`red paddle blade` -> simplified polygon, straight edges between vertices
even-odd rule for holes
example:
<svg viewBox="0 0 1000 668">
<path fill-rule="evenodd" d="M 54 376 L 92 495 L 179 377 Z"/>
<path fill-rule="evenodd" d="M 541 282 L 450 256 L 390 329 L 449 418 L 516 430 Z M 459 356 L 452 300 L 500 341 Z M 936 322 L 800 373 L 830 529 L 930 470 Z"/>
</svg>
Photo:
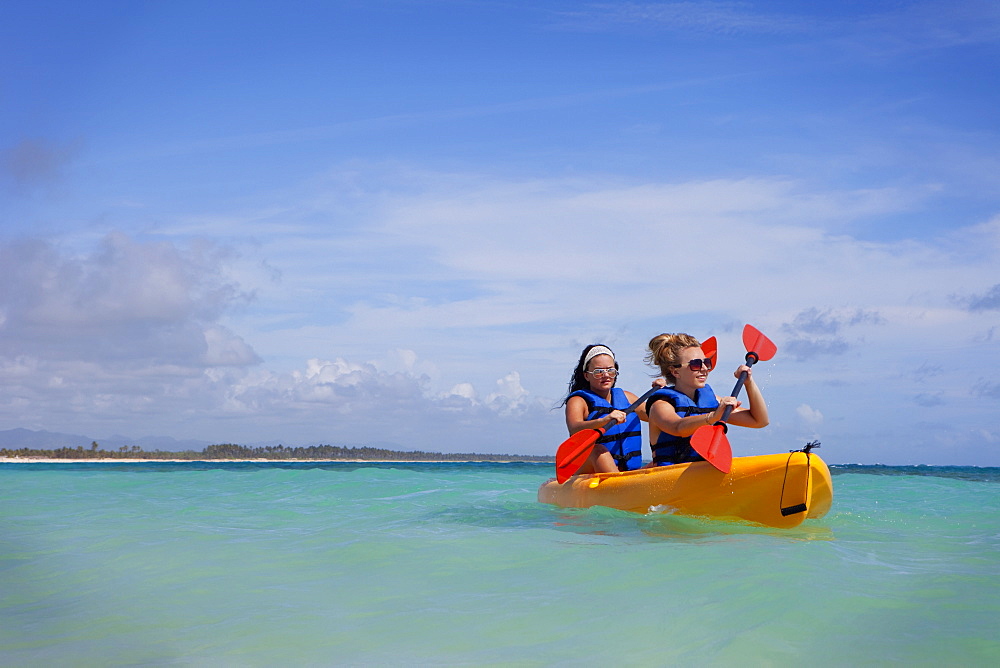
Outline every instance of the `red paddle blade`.
<svg viewBox="0 0 1000 668">
<path fill-rule="evenodd" d="M 723 473 L 730 473 L 732 458 L 732 451 L 723 425 L 704 426 L 697 429 L 691 437 L 690 442 L 694 450 L 713 466 Z"/>
<path fill-rule="evenodd" d="M 717 367 L 717 341 L 715 336 L 713 336 L 702 342 L 701 347 L 703 352 L 707 358 L 711 359 L 713 369 Z"/>
<path fill-rule="evenodd" d="M 769 360 L 777 353 L 777 346 L 758 330 L 747 323 L 743 331 L 743 342 L 748 353 L 755 353 L 759 361 L 765 361 Z"/>
<path fill-rule="evenodd" d="M 605 431 L 601 429 L 588 429 L 576 433 L 571 436 L 559 446 L 556 455 L 556 477 L 557 481 L 560 485 L 577 472 L 590 455 L 594 444 Z"/>
</svg>

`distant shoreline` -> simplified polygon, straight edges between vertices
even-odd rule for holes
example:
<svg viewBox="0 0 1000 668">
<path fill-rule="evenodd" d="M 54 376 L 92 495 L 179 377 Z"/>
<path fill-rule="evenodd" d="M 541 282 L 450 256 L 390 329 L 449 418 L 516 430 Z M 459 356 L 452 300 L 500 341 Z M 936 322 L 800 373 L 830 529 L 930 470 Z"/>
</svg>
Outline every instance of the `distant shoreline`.
<svg viewBox="0 0 1000 668">
<path fill-rule="evenodd" d="M 435 463 L 525 463 L 551 464 L 555 462 L 528 461 L 513 459 L 465 460 L 397 459 L 278 459 L 260 458 L 232 459 L 171 459 L 149 458 L 84 458 L 78 459 L 31 457 L 0 457 L 0 463 L 35 463 L 54 464 L 65 463 L 69 464 L 90 463 L 139 463 L 154 462 L 177 463 L 404 463 L 408 464 Z"/>
</svg>

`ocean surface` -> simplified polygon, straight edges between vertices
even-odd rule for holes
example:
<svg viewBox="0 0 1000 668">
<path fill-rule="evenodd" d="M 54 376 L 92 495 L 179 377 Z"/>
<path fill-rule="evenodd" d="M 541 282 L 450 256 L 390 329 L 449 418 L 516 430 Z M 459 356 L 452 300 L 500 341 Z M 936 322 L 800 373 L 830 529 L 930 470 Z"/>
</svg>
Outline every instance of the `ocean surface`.
<svg viewBox="0 0 1000 668">
<path fill-rule="evenodd" d="M 107 666 L 550 665 L 997 666 L 1000 658 L 1000 468 L 833 466 L 835 501 L 829 515 L 788 531 L 666 515 L 639 515 L 606 509 L 563 510 L 536 502 L 537 487 L 553 473 L 552 465 L 533 464 L 161 463 L 0 464 L 0 666 Z"/>
</svg>

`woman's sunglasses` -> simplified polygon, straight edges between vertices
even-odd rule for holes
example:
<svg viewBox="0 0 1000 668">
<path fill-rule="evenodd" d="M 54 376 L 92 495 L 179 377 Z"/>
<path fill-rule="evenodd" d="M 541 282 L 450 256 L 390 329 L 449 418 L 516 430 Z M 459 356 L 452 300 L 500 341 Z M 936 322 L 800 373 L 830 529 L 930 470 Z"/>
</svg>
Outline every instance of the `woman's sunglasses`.
<svg viewBox="0 0 1000 668">
<path fill-rule="evenodd" d="M 688 368 L 693 371 L 700 371 L 704 367 L 706 370 L 711 371 L 713 367 L 711 358 L 700 359 L 700 358 L 691 359 L 687 364 Z M 677 365 L 671 365 L 675 368 L 681 368 L 683 365 Z"/>
</svg>

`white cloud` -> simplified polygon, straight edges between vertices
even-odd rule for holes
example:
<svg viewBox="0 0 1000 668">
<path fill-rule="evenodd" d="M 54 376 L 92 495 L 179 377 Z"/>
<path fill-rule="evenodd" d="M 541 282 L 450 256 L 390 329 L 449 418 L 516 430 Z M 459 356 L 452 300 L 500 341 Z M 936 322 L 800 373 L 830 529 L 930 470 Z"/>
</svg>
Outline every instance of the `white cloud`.
<svg viewBox="0 0 1000 668">
<path fill-rule="evenodd" d="M 5 315 L 0 335 L 5 355 L 27 354 L 70 360 L 115 360 L 121 363 L 160 363 L 200 366 L 222 355 L 226 364 L 258 362 L 251 349 L 234 335 L 213 324 L 225 311 L 247 300 L 236 285 L 226 280 L 221 270 L 223 251 L 201 241 L 183 249 L 167 242 L 140 243 L 117 231 L 106 236 L 97 250 L 87 255 L 71 255 L 49 243 L 31 239 L 0 244 L 0 263 L 4 265 L 5 279 L 0 286 L 0 309 Z"/>
<path fill-rule="evenodd" d="M 806 404 L 801 404 L 796 410 L 797 415 L 807 424 L 817 426 L 823 422 L 823 414 L 818 410 Z"/>
<path fill-rule="evenodd" d="M 306 214 L 289 207 L 273 231 L 262 224 L 240 256 L 181 236 L 151 243 L 112 233 L 95 252 L 73 255 L 42 242 L 3 245 L 12 280 L 3 284 L 0 418 L 19 426 L 81 431 L 81 422 L 121 433 L 130 419 L 157 434 L 211 440 L 310 442 L 390 442 L 423 450 L 550 452 L 564 436 L 561 415 L 553 411 L 581 346 L 594 341 L 611 343 L 623 361 L 622 387 L 644 390 L 649 380 L 641 359 L 645 342 L 659 330 L 719 335 L 722 365 L 736 367 L 742 353 L 735 323 L 752 322 L 779 343 L 778 356 L 754 371 L 775 418 L 765 433 L 740 436 L 763 451 L 788 438 L 781 415 L 792 411 L 833 449 L 838 440 L 861 443 L 851 432 L 870 418 L 855 400 L 882 404 L 886 391 L 937 411 L 964 411 L 970 390 L 963 379 L 976 370 L 949 353 L 932 393 L 907 387 L 928 353 L 926 341 L 968 340 L 981 364 L 995 358 L 988 345 L 993 310 L 967 308 L 994 288 L 998 228 L 995 222 L 948 230 L 928 242 L 879 243 L 855 239 L 838 228 L 912 206 L 926 193 L 822 192 L 783 178 L 640 185 L 598 180 L 509 181 L 408 172 L 396 194 L 381 170 L 383 190 L 362 209 L 367 226 L 326 227 L 336 212 L 317 208 L 315 197 Z M 902 403 L 886 405 L 879 414 L 898 424 L 908 423 Z M 202 231 L 223 238 L 235 217 Z M 732 382 L 721 368 L 717 392 Z"/>
<path fill-rule="evenodd" d="M 234 366 L 241 367 L 255 364 L 260 361 L 253 349 L 240 338 L 224 327 L 218 326 L 205 328 L 204 333 L 206 345 L 206 350 L 202 360 L 207 367 L 223 366 Z"/>
<path fill-rule="evenodd" d="M 474 403 L 477 397 L 477 393 L 471 383 L 459 383 L 450 389 L 446 395 L 446 397 L 452 397 L 450 396 L 460 397 Z"/>
<path fill-rule="evenodd" d="M 520 375 L 514 370 L 496 381 L 496 390 L 486 397 L 486 405 L 494 409 L 501 415 L 510 415 L 523 412 L 528 400 L 528 392 L 520 385 Z"/>
<path fill-rule="evenodd" d="M 216 321 L 230 308 L 246 302 L 238 287 L 223 276 L 224 252 L 202 241 L 183 248 L 168 242 L 142 243 L 122 233 L 111 233 L 93 253 L 73 254 L 40 239 L 0 243 L 0 260 L 5 270 L 0 288 L 0 309 L 5 315 L 0 331 L 0 375 L 5 389 L 0 393 L 0 416 L 7 421 L 22 421 L 48 428 L 47 423 L 78 419 L 111 422 L 146 414 L 178 415 L 216 405 L 208 396 L 211 384 L 203 372 L 214 367 L 246 367 L 261 361 L 244 339 Z"/>
</svg>

